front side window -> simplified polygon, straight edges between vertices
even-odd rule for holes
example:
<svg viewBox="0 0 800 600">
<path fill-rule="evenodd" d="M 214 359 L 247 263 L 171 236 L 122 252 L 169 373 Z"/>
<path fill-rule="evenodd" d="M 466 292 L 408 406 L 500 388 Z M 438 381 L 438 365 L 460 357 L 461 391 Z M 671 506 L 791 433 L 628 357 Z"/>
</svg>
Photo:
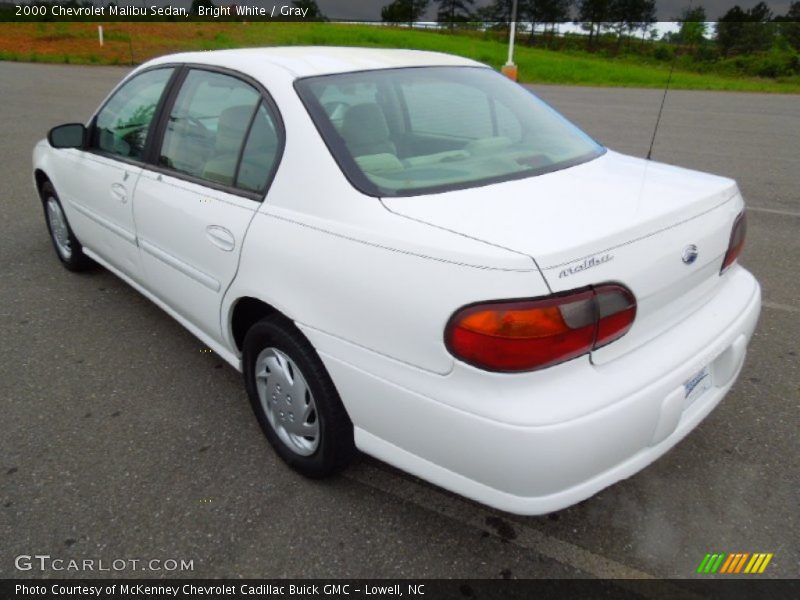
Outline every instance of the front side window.
<svg viewBox="0 0 800 600">
<path fill-rule="evenodd" d="M 170 114 L 158 159 L 160 165 L 184 174 L 227 186 L 239 185 L 249 191 L 262 191 L 276 156 L 278 141 L 274 120 L 263 104 L 259 92 L 250 85 L 232 76 L 204 70 L 192 70 L 186 77 Z M 242 154 L 242 175 L 237 181 Z"/>
<path fill-rule="evenodd" d="M 97 115 L 92 135 L 91 147 L 107 153 L 136 160 L 141 160 L 156 109 L 174 69 L 165 68 L 145 72 L 134 77 L 117 90 Z"/>
<path fill-rule="evenodd" d="M 469 67 L 427 67 L 378 70 L 313 77 L 297 80 L 296 88 L 337 161 L 352 183 L 365 193 L 375 196 L 408 196 L 472 187 L 483 184 L 538 175 L 588 161 L 602 154 L 604 149 L 534 95 L 490 69 Z"/>
</svg>

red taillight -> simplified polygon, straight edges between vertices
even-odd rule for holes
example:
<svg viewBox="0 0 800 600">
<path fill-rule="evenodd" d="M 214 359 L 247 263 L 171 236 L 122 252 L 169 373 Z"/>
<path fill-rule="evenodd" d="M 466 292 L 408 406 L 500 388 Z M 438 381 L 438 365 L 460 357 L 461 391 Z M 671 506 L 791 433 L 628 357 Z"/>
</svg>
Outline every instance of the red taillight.
<svg viewBox="0 0 800 600">
<path fill-rule="evenodd" d="M 580 356 L 616 340 L 629 330 L 635 318 L 636 302 L 632 293 L 625 287 L 615 284 L 606 284 L 533 300 L 488 302 L 462 308 L 452 316 L 445 330 L 445 342 L 451 353 L 458 358 L 482 369 L 510 372 L 540 369 Z"/>
<path fill-rule="evenodd" d="M 744 245 L 746 234 L 746 214 L 744 211 L 739 214 L 734 222 L 731 234 L 729 245 L 723 261 L 720 273 L 722 273 L 733 264 L 741 253 Z"/>
</svg>

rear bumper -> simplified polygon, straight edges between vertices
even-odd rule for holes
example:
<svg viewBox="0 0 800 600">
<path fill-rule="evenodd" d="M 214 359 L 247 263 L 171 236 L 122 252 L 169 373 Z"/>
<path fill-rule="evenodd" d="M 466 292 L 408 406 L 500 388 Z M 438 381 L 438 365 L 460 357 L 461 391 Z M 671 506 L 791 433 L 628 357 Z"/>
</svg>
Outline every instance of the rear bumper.
<svg viewBox="0 0 800 600">
<path fill-rule="evenodd" d="M 311 329 L 303 328 L 322 357 L 355 424 L 356 445 L 365 452 L 445 488 L 491 506 L 517 514 L 541 514 L 567 507 L 644 468 L 681 440 L 711 412 L 729 390 L 743 366 L 746 348 L 760 313 L 760 288 L 751 273 L 736 265 L 711 300 L 671 330 L 623 357 L 604 365 L 593 365 L 586 358 L 525 376 L 487 374 L 458 363 L 448 376 L 428 374 Z M 690 403 L 685 398 L 684 383 L 705 366 L 711 371 L 712 387 Z M 598 399 L 592 408 L 586 399 Z"/>
</svg>

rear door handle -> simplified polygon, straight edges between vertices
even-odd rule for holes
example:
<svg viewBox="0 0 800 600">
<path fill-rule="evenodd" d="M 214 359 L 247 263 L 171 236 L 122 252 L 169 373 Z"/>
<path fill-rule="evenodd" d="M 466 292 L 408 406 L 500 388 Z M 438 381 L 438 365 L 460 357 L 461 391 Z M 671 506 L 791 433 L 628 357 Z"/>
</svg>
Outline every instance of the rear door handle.
<svg viewBox="0 0 800 600">
<path fill-rule="evenodd" d="M 112 195 L 118 200 L 123 203 L 127 203 L 127 192 L 126 188 L 123 184 L 119 183 L 113 183 L 111 186 L 111 191 Z"/>
<path fill-rule="evenodd" d="M 230 231 L 223 227 L 215 225 L 211 225 L 206 228 L 206 235 L 213 244 L 224 251 L 231 252 L 235 247 L 235 239 L 233 235 Z"/>
</svg>

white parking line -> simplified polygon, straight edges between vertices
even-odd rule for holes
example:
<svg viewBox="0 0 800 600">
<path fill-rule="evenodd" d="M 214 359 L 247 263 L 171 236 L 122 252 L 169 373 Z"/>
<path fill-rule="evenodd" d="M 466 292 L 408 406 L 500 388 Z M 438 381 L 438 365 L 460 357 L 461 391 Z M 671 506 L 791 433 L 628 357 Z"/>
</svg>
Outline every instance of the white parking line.
<svg viewBox="0 0 800 600">
<path fill-rule="evenodd" d="M 793 306 L 769 301 L 762 301 L 762 306 L 766 308 L 796 313 L 800 313 L 800 307 Z"/>
<path fill-rule="evenodd" d="M 533 528 L 502 517 L 502 521 L 507 521 L 513 533 L 504 535 L 498 528 L 489 524 L 497 521 L 499 513 L 457 497 L 394 474 L 371 465 L 361 464 L 347 471 L 347 477 L 397 498 L 490 534 L 584 572 L 601 578 L 651 579 L 655 577 L 598 555 L 570 543 L 552 537 Z"/>
<path fill-rule="evenodd" d="M 746 209 L 749 212 L 760 212 L 780 215 L 785 216 L 796 217 L 800 217 L 800 212 L 787 210 L 775 209 L 763 208 L 755 207 L 748 205 Z"/>
<path fill-rule="evenodd" d="M 467 500 L 366 463 L 361 463 L 346 470 L 345 477 L 428 511 L 432 511 L 444 517 L 496 537 L 594 577 L 604 579 L 615 579 L 615 585 L 654 600 L 673 600 L 677 597 L 692 599 L 701 597 L 666 581 L 660 585 L 645 584 L 644 580 L 655 580 L 656 576 L 628 566 L 541 532 L 535 528 L 520 523 L 488 508 L 484 508 Z"/>
</svg>

